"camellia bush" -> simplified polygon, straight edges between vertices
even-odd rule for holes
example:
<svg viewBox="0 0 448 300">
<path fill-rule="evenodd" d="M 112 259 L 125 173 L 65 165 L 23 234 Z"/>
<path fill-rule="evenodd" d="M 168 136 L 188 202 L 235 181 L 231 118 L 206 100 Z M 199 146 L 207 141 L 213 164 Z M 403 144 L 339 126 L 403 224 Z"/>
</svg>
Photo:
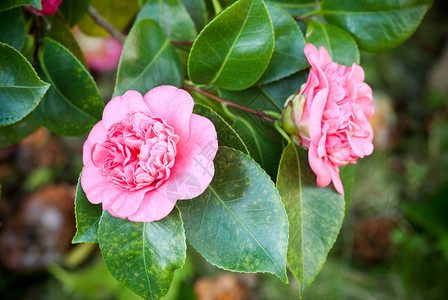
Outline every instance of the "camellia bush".
<svg viewBox="0 0 448 300">
<path fill-rule="evenodd" d="M 365 81 L 359 51 L 380 51 L 397 47 L 414 32 L 431 5 L 431 0 L 369 1 L 339 0 L 222 0 L 2 0 L 0 6 L 0 146 L 16 143 L 43 125 L 54 134 L 68 136 L 87 135 L 83 148 L 83 164 L 75 200 L 77 228 L 73 243 L 97 242 L 108 269 L 118 281 L 144 298 L 159 299 L 167 293 L 175 270 L 182 268 L 186 258 L 186 241 L 211 263 L 223 269 L 238 272 L 269 272 L 287 283 L 287 267 L 300 284 L 299 297 L 303 295 L 321 269 L 338 235 L 354 184 L 354 163 L 373 152 L 373 131 L 369 121 L 374 112 L 371 87 Z M 105 105 L 72 30 L 75 25 L 88 36 L 111 36 L 123 45 L 112 99 Z"/>
</svg>

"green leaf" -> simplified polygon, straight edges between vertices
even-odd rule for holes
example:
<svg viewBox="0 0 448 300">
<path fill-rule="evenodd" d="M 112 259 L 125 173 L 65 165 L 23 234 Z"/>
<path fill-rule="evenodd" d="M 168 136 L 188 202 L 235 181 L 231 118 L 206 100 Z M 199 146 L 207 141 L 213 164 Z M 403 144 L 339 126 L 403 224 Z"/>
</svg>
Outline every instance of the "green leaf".
<svg viewBox="0 0 448 300">
<path fill-rule="evenodd" d="M 47 20 L 51 23 L 50 28 L 46 36 L 58 42 L 63 46 L 69 50 L 70 50 L 73 55 L 83 64 L 86 69 L 88 68 L 87 63 L 84 56 L 82 51 L 79 46 L 75 37 L 74 37 L 70 28 L 64 20 L 62 15 L 58 11 L 55 15 L 51 16 L 47 16 Z"/>
<path fill-rule="evenodd" d="M 53 85 L 49 90 L 40 104 L 33 113 L 40 123 L 56 134 L 63 135 L 79 135 L 88 133 L 93 126 L 101 119 L 104 104 L 93 79 L 89 73 L 85 68 L 75 57 L 72 53 L 60 44 L 49 38 L 45 38 L 43 43 L 44 47 L 40 52 L 39 59 L 40 65 L 42 69 L 42 77 L 47 79 Z"/>
<path fill-rule="evenodd" d="M 161 1 L 157 0 L 148 0 L 141 9 L 137 17 L 136 22 L 142 19 L 148 18 L 157 22 L 164 31 L 169 40 L 174 41 L 191 41 L 195 40 L 197 34 L 194 23 L 183 4 L 178 0 L 165 0 Z"/>
<path fill-rule="evenodd" d="M 326 258 L 338 235 L 344 216 L 344 197 L 328 187 L 324 188 L 317 187 L 315 175 L 309 167 L 307 157 L 307 152 L 299 149 L 293 144 L 288 144 L 283 153 L 279 168 L 277 187 L 281 195 L 288 215 L 289 229 L 287 260 L 290 270 L 300 283 L 300 298 L 317 275 L 325 262 Z"/>
<path fill-rule="evenodd" d="M 49 84 L 40 80 L 33 68 L 23 55 L 14 48 L 6 44 L 0 43 L 0 126 L 9 125 L 18 122 L 34 110 L 49 87 Z"/>
<path fill-rule="evenodd" d="M 197 84 L 214 84 L 219 87 L 231 90 L 240 90 L 250 87 L 259 79 L 266 68 L 272 55 L 274 46 L 274 35 L 271 21 L 265 5 L 262 0 L 240 0 L 221 13 L 202 30 L 191 49 L 188 65 L 189 78 Z"/>
<path fill-rule="evenodd" d="M 197 30 L 199 31 L 207 24 L 208 20 L 207 12 L 206 10 L 206 6 L 204 0 L 181 0 L 181 1 L 189 13 L 195 24 Z"/>
<path fill-rule="evenodd" d="M 180 87 L 183 79 L 183 69 L 180 61 L 171 44 L 156 22 L 152 20 L 144 19 L 134 25 L 125 42 L 118 69 L 116 85 L 115 87 L 114 96 L 121 95 L 128 90 L 135 90 L 144 95 L 152 88 L 161 85 L 168 84 Z"/>
<path fill-rule="evenodd" d="M 235 131 L 224 119 L 211 109 L 209 107 L 199 104 L 195 104 L 193 112 L 209 119 L 214 125 L 217 132 L 219 146 L 225 146 L 233 148 L 238 150 L 246 154 L 250 153 L 244 143 L 239 136 Z"/>
<path fill-rule="evenodd" d="M 355 38 L 362 50 L 372 51 L 376 51 L 394 48 L 406 40 L 415 31 L 432 4 L 432 0 L 387 0 L 369 1 L 347 0 L 326 0 L 322 2 L 321 13 L 328 22 L 339 26 L 350 32 Z"/>
<path fill-rule="evenodd" d="M 76 226 L 77 230 L 75 235 L 71 243 L 80 243 L 89 242 L 98 243 L 98 225 L 103 212 L 102 205 L 100 204 L 93 204 L 89 202 L 82 188 L 79 177 L 76 191 L 75 204 L 75 208 Z"/>
<path fill-rule="evenodd" d="M 35 131 L 40 127 L 40 125 L 31 113 L 23 119 L 18 122 L 11 125 L 0 127 L 0 146 L 5 146 L 13 144 L 18 142 L 28 136 Z"/>
<path fill-rule="evenodd" d="M 316 4 L 316 0 L 271 0 L 273 1 L 268 1 L 268 3 L 273 3 L 280 7 L 284 9 L 290 14 L 293 16 L 300 16 L 317 9 Z"/>
<path fill-rule="evenodd" d="M 23 14 L 21 8 L 18 8 L 3 12 L 0 13 L 0 42 L 11 45 L 19 51 L 23 48 L 25 36 L 25 22 Z"/>
<path fill-rule="evenodd" d="M 69 26 L 73 27 L 75 25 L 82 19 L 87 12 L 92 0 L 63 0 L 61 4 L 58 9 L 65 17 L 66 21 L 68 22 Z"/>
<path fill-rule="evenodd" d="M 351 67 L 354 62 L 359 64 L 360 60 L 360 56 L 357 44 L 351 35 L 346 31 L 336 26 L 319 22 L 312 22 L 307 26 L 306 42 L 315 45 L 318 49 L 321 45 L 326 49 L 335 62 Z"/>
<path fill-rule="evenodd" d="M 282 138 L 272 125 L 259 117 L 236 109 L 228 108 L 237 116 L 232 125 L 244 142 L 248 149 L 252 158 L 260 164 L 268 173 L 274 179 L 278 170 L 278 165 L 282 151 Z M 220 89 L 219 94 L 223 98 L 236 103 L 262 111 L 273 111 L 281 114 L 286 99 L 300 88 L 301 84 L 306 82 L 306 72 L 300 72 L 285 79 L 266 85 L 258 86 L 242 91 L 229 91 Z"/>
<path fill-rule="evenodd" d="M 92 0 L 91 4 L 101 16 L 105 18 L 111 25 L 121 31 L 125 30 L 135 16 L 139 8 L 138 1 L 136 0 Z M 104 37 L 110 35 L 107 31 L 96 23 L 88 14 L 85 14 L 78 24 L 80 29 L 87 35 Z"/>
<path fill-rule="evenodd" d="M 287 12 L 273 4 L 266 4 L 273 24 L 275 35 L 275 43 L 273 55 L 267 68 L 257 84 L 265 84 L 288 76 L 308 66 L 308 63 L 303 51 L 305 45 L 305 41 L 301 31 L 297 24 Z"/>
<path fill-rule="evenodd" d="M 240 152 L 230 148 L 220 147 L 214 161 L 215 165 L 215 177 L 205 192 L 193 200 L 183 201 L 178 201 L 177 205 L 181 211 L 188 240 L 196 250 L 210 262 L 227 270 L 243 272 L 271 272 L 287 283 L 285 263 L 288 223 L 284 208 L 278 193 L 269 177 L 252 159 Z"/>
<path fill-rule="evenodd" d="M 111 274 L 121 283 L 142 297 L 152 299 L 158 299 L 167 293 L 170 286 L 174 271 L 182 267 L 186 257 L 186 246 L 183 226 L 178 209 L 174 208 L 170 214 L 161 220 L 148 223 L 136 222 L 113 217 L 106 210 L 102 215 L 99 226 L 99 243 L 103 258 Z"/>
<path fill-rule="evenodd" d="M 4 11 L 9 10 L 13 8 L 21 6 L 25 6 L 30 5 L 38 9 L 40 9 L 42 8 L 41 4 L 41 0 L 2 0 L 0 3 L 0 11 Z"/>
</svg>

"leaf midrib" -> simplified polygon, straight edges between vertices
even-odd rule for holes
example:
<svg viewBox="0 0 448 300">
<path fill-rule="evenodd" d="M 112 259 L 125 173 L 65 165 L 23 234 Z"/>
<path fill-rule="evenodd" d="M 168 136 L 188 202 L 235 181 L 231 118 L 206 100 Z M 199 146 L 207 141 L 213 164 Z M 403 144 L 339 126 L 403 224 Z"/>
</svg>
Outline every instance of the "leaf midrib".
<svg viewBox="0 0 448 300">
<path fill-rule="evenodd" d="M 26 89 L 39 89 L 49 86 L 48 82 L 43 84 L 38 86 L 6 86 L 0 85 L 0 88 L 6 88 L 10 89 L 8 88 Z"/>
<path fill-rule="evenodd" d="M 299 181 L 298 179 L 299 187 L 299 200 L 298 202 L 300 207 L 300 211 L 301 225 L 300 227 L 302 239 L 301 240 L 301 251 L 302 253 L 301 258 L 301 262 L 303 273 L 304 274 L 305 274 L 305 265 L 304 256 L 305 250 L 304 241 L 303 236 L 304 238 L 304 229 L 303 222 L 304 218 L 303 207 L 303 193 L 301 177 L 302 178 L 301 172 L 300 159 L 299 154 L 295 145 L 291 144 L 292 148 L 293 148 L 296 159 L 298 169 Z M 304 275 L 303 276 L 302 280 L 304 280 Z M 303 286 L 303 281 L 302 284 Z"/>
<path fill-rule="evenodd" d="M 429 5 L 427 4 L 422 4 L 420 5 L 410 6 L 406 7 L 396 8 L 388 10 L 380 10 L 360 11 L 356 11 L 334 10 L 327 10 L 323 9 L 319 11 L 323 16 L 324 14 L 329 15 L 365 15 L 386 14 L 395 13 L 406 10 L 411 10 L 422 7 L 426 7 Z"/>
<path fill-rule="evenodd" d="M 148 273 L 146 269 L 146 250 L 145 252 L 146 246 L 145 248 L 146 242 L 146 229 L 147 223 L 143 223 L 142 234 L 142 256 L 144 268 L 144 272 L 146 276 L 147 284 L 148 282 L 149 291 L 150 295 L 153 295 L 151 283 Z"/>
<path fill-rule="evenodd" d="M 50 88 L 54 88 L 58 94 L 63 99 L 72 107 L 83 115 L 84 115 L 96 121 L 98 121 L 98 119 L 94 116 L 93 116 L 86 112 L 82 110 L 73 104 L 58 88 L 54 83 L 51 76 L 50 76 L 46 66 L 44 62 L 43 62 L 40 64 L 43 70 L 51 84 Z"/>
<path fill-rule="evenodd" d="M 246 24 L 248 19 L 256 0 L 253 0 L 246 17 L 233 43 L 224 60 L 220 68 L 215 76 L 211 81 L 210 84 L 213 84 L 219 77 L 228 61 L 230 56 L 232 53 L 237 43 Z"/>
<path fill-rule="evenodd" d="M 147 71 L 154 63 L 158 58 L 165 50 L 167 47 L 169 43 L 169 39 L 165 39 L 164 43 L 154 56 L 152 60 L 149 63 L 132 82 L 128 86 L 128 88 L 132 87 Z M 119 77 L 117 75 L 117 82 Z M 116 91 L 115 90 L 114 95 L 116 95 Z"/>
<path fill-rule="evenodd" d="M 283 270 L 282 269 L 282 268 L 278 266 L 276 262 L 269 253 L 261 244 L 255 237 L 253 234 L 243 223 L 227 206 L 211 185 L 208 186 L 210 187 L 208 187 L 215 196 L 223 206 L 243 227 L 257 243 L 260 247 L 266 254 L 269 258 L 274 264 L 279 271 Z"/>
</svg>

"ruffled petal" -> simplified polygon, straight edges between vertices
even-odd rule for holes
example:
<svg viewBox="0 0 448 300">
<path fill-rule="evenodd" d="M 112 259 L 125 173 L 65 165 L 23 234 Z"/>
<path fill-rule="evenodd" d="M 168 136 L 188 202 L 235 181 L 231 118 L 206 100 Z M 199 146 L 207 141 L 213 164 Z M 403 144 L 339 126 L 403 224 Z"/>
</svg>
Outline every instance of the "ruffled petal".
<svg viewBox="0 0 448 300">
<path fill-rule="evenodd" d="M 316 175 L 316 182 L 318 186 L 323 187 L 328 186 L 331 181 L 331 174 L 329 170 L 328 169 L 328 164 L 329 163 L 325 162 L 325 158 L 322 158 L 317 155 L 317 150 L 314 144 L 311 144 L 308 154 L 309 163 L 311 168 Z"/>
<path fill-rule="evenodd" d="M 344 190 L 340 177 L 339 173 L 339 169 L 337 166 L 333 166 L 329 168 L 329 172 L 330 171 L 333 184 L 336 190 L 339 194 L 344 195 Z"/>
<path fill-rule="evenodd" d="M 197 145 L 213 160 L 215 156 L 218 149 L 218 145 L 217 134 L 214 124 L 208 119 L 202 116 L 196 114 L 192 114 L 190 121 L 190 134 L 189 138 L 188 143 L 192 143 Z"/>
<path fill-rule="evenodd" d="M 310 112 L 309 121 L 309 131 L 311 142 L 320 141 L 322 134 L 322 116 L 326 105 L 328 94 L 328 89 L 323 89 L 317 93 L 312 101 Z"/>
<path fill-rule="evenodd" d="M 115 97 L 108 102 L 103 112 L 103 119 L 104 127 L 108 129 L 112 125 L 120 121 L 128 114 L 132 112 L 142 112 L 148 115 L 152 115 L 150 110 L 143 100 L 143 98 L 139 92 L 132 90 L 125 92 L 122 96 Z"/>
<path fill-rule="evenodd" d="M 97 167 L 96 168 L 90 160 L 89 162 L 85 163 L 81 176 L 81 185 L 85 193 L 87 198 L 91 203 L 96 204 L 100 203 L 108 200 L 104 197 L 105 191 L 111 188 L 114 188 L 113 184 L 109 182 L 105 176 L 103 176 Z"/>
<path fill-rule="evenodd" d="M 352 65 L 350 74 L 348 80 L 353 80 L 356 82 L 363 82 L 365 78 L 365 74 L 363 68 L 358 65 L 355 63 L 352 64 Z"/>
<path fill-rule="evenodd" d="M 320 68 L 324 68 L 328 63 L 332 62 L 332 60 L 326 49 L 324 47 L 320 47 L 318 51 L 317 49 L 313 44 L 307 43 L 304 49 L 304 52 L 308 60 L 312 66 L 316 66 Z"/>
<path fill-rule="evenodd" d="M 176 203 L 176 201 L 171 200 L 165 195 L 156 190 L 145 193 L 143 200 L 142 199 L 141 203 L 136 212 L 129 216 L 128 215 L 128 219 L 135 222 L 150 222 L 162 219 L 170 213 L 174 207 Z M 115 213 L 113 210 L 111 214 Z"/>
<path fill-rule="evenodd" d="M 91 161 L 91 152 L 94 145 L 98 143 L 101 144 L 106 140 L 107 135 L 107 131 L 104 127 L 103 121 L 99 121 L 92 129 L 87 138 L 83 146 L 83 161 L 84 165 Z"/>
<path fill-rule="evenodd" d="M 185 91 L 172 86 L 164 85 L 166 86 L 161 86 L 151 89 L 143 98 L 146 104 L 154 115 L 155 116 L 164 120 L 169 126 L 173 127 L 175 133 L 180 136 L 181 140 L 184 141 L 188 140 L 189 134 L 189 124 L 194 104 L 192 97 Z"/>
</svg>

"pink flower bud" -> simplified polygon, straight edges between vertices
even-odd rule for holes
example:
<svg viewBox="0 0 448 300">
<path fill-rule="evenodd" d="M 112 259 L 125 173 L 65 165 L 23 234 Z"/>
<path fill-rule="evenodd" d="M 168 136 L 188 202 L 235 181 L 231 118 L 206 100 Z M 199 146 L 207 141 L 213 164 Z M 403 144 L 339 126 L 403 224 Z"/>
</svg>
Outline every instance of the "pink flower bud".
<svg viewBox="0 0 448 300">
<path fill-rule="evenodd" d="M 62 1 L 63 0 L 42 0 L 42 9 L 40 10 L 30 6 L 29 9 L 31 11 L 38 14 L 45 15 L 51 15 L 55 14 L 58 8 Z"/>
</svg>

